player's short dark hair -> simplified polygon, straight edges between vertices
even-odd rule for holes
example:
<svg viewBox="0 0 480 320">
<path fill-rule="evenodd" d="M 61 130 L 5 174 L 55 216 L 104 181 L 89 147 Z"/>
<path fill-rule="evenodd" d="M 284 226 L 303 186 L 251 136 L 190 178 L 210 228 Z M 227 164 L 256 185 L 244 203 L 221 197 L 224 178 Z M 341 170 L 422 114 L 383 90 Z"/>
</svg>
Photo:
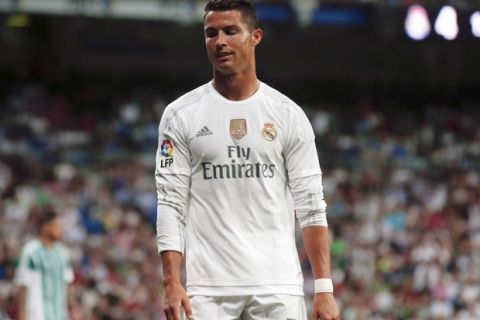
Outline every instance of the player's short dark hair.
<svg viewBox="0 0 480 320">
<path fill-rule="evenodd" d="M 209 11 L 223 11 L 236 10 L 240 11 L 243 20 L 250 28 L 252 30 L 259 28 L 259 20 L 255 9 L 251 3 L 247 0 L 209 0 L 205 7 L 205 18 Z"/>
<path fill-rule="evenodd" d="M 43 211 L 39 216 L 37 222 L 37 226 L 39 229 L 43 227 L 45 225 L 49 223 L 58 217 L 58 215 L 55 211 L 51 210 L 45 210 L 47 211 Z"/>
</svg>

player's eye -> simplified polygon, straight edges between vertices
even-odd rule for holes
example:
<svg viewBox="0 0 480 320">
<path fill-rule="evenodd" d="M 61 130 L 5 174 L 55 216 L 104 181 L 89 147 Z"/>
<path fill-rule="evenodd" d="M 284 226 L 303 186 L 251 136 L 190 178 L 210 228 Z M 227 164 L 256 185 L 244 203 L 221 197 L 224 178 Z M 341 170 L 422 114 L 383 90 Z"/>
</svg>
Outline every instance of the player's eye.
<svg viewBox="0 0 480 320">
<path fill-rule="evenodd" d="M 225 30 L 225 34 L 229 35 L 233 35 L 237 33 L 237 30 L 234 28 L 226 28 Z"/>
<path fill-rule="evenodd" d="M 215 29 L 211 29 L 209 28 L 205 30 L 205 35 L 207 38 L 211 38 L 216 36 L 217 35 L 217 31 Z"/>
</svg>

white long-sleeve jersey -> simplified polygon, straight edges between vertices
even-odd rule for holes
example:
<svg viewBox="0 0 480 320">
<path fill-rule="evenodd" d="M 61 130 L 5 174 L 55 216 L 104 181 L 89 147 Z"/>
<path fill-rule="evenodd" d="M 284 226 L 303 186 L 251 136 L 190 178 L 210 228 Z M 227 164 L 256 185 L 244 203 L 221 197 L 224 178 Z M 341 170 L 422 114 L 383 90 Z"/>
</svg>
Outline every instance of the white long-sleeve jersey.
<svg viewBox="0 0 480 320">
<path fill-rule="evenodd" d="M 170 250 L 186 253 L 187 291 L 189 295 L 303 294 L 303 279 L 295 243 L 295 211 L 301 227 L 309 225 L 327 226 L 321 174 L 311 125 L 301 108 L 285 96 L 262 82 L 254 95 L 243 101 L 230 101 L 219 94 L 210 82 L 175 100 L 166 108 L 159 126 L 159 145 L 156 157 L 156 181 L 158 200 L 157 225 L 157 243 L 159 252 Z M 290 204 L 293 197 L 294 209 Z"/>
</svg>

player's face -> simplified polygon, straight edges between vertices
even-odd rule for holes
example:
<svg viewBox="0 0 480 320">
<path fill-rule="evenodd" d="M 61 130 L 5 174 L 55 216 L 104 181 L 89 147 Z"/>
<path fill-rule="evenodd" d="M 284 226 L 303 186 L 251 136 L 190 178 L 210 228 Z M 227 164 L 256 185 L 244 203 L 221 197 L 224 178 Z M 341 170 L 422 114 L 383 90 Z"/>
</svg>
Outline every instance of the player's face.
<svg viewBox="0 0 480 320">
<path fill-rule="evenodd" d="M 54 219 L 46 225 L 48 234 L 51 240 L 56 241 L 57 241 L 61 240 L 63 233 L 63 231 L 60 220 L 59 218 L 56 218 Z"/>
<path fill-rule="evenodd" d="M 251 30 L 248 25 L 244 22 L 240 11 L 236 10 L 228 11 L 212 11 L 208 12 L 205 18 L 204 29 L 206 45 L 209 59 L 216 70 L 222 74 L 229 75 L 240 73 L 245 70 L 254 65 L 254 50 L 256 45 L 261 42 L 262 32 L 260 29 Z"/>
</svg>

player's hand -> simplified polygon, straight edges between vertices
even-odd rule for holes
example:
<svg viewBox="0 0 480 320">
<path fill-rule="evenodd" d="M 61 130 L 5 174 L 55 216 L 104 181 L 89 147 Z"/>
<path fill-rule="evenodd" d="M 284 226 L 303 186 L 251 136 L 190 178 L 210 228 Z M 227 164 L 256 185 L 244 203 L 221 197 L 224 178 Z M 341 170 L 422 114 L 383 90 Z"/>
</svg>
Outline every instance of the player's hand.
<svg viewBox="0 0 480 320">
<path fill-rule="evenodd" d="M 186 315 L 189 320 L 193 320 L 192 311 L 188 297 L 183 286 L 179 283 L 166 284 L 165 287 L 164 310 L 167 320 L 181 320 L 180 313 L 181 315 L 181 307 L 183 307 Z"/>
<path fill-rule="evenodd" d="M 312 311 L 312 315 L 311 320 L 340 320 L 340 314 L 334 297 L 332 293 L 316 293 L 313 302 Z"/>
</svg>

